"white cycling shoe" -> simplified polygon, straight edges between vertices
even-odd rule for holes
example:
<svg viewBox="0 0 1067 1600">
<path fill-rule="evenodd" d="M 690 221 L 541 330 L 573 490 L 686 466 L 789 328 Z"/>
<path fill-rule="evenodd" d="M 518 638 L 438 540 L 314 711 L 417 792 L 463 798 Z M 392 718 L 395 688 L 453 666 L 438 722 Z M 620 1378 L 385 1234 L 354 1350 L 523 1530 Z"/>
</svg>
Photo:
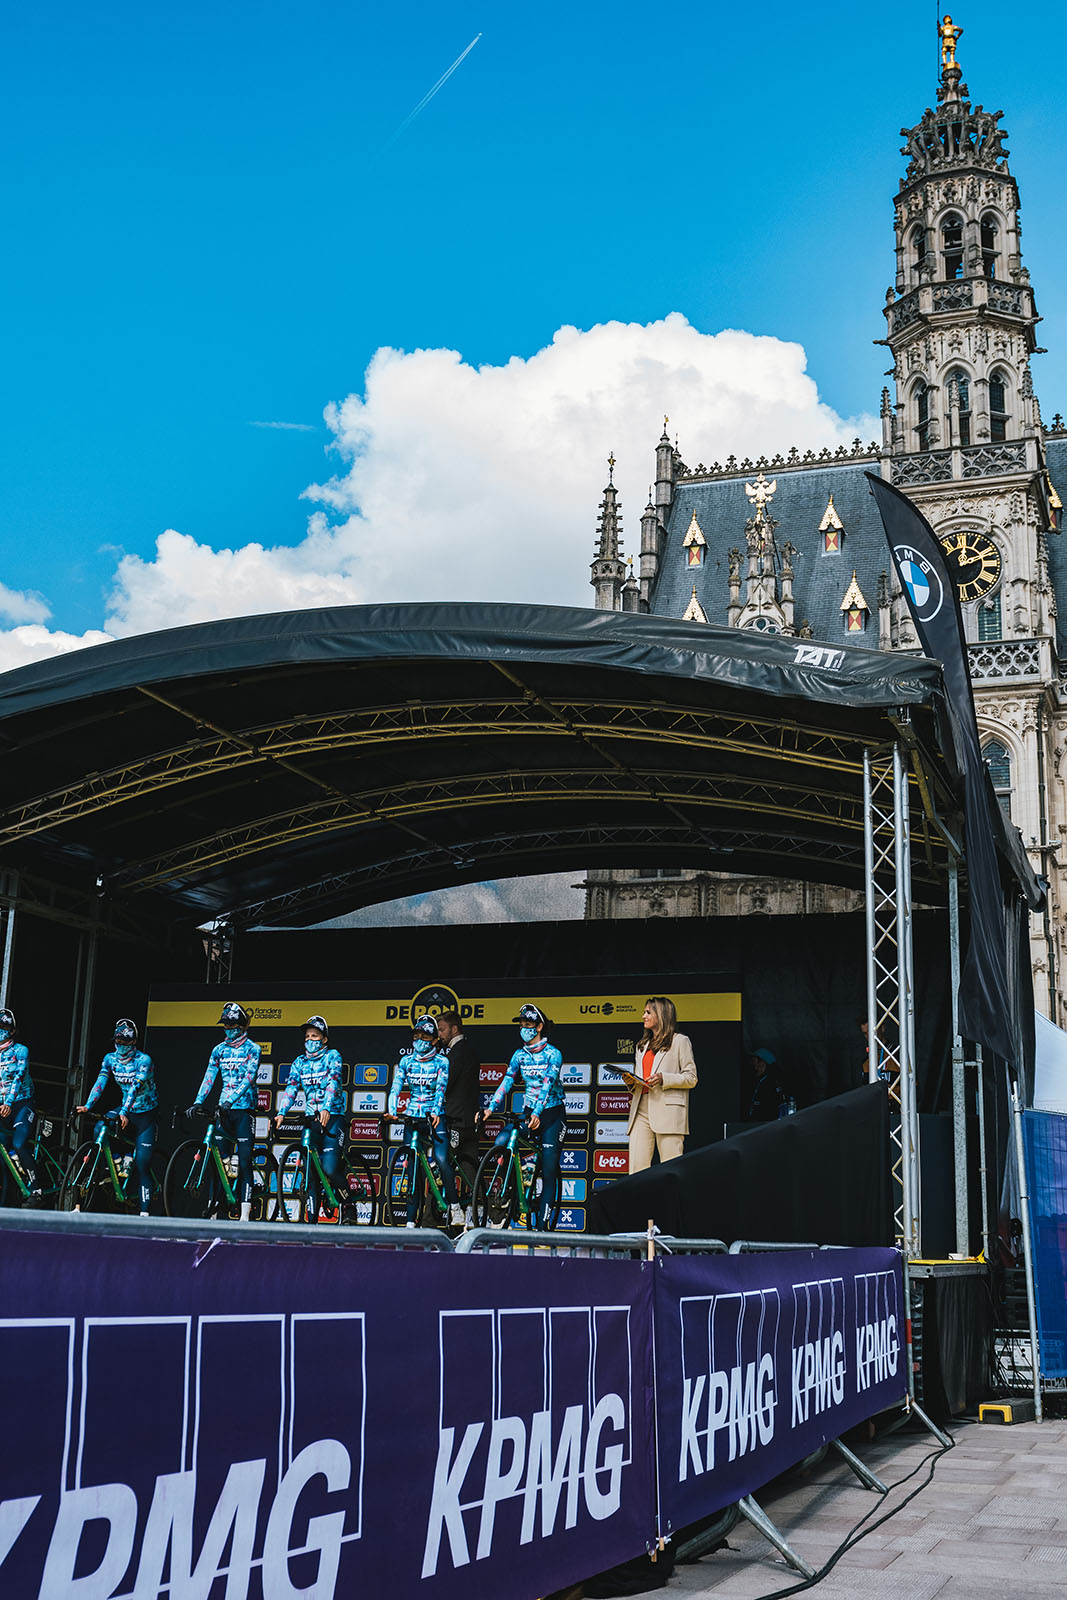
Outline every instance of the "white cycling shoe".
<svg viewBox="0 0 1067 1600">
<path fill-rule="evenodd" d="M 449 1226 L 463 1228 L 466 1220 L 464 1209 L 459 1203 L 454 1203 L 450 1205 Z"/>
</svg>

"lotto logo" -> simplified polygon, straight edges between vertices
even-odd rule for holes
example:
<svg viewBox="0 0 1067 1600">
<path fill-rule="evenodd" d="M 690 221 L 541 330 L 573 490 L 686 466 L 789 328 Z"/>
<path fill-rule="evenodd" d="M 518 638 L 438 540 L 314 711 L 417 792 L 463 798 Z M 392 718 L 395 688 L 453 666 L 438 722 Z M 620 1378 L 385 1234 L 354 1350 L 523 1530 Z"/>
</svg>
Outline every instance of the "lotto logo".
<svg viewBox="0 0 1067 1600">
<path fill-rule="evenodd" d="M 740 1293 L 682 1298 L 680 1305 L 681 1368 L 683 1380 L 680 1406 L 681 1438 L 678 1480 L 713 1471 L 718 1447 L 730 1462 L 770 1442 L 774 1435 L 777 1400 L 775 1354 L 781 1307 L 777 1288 Z"/>
<path fill-rule="evenodd" d="M 438 1451 L 425 1535 L 422 1578 L 488 1558 L 496 1546 L 514 1547 L 549 1537 L 584 1520 L 605 1521 L 621 1508 L 623 1476 L 632 1463 L 629 1307 L 582 1306 L 528 1310 L 482 1309 L 439 1313 L 440 1386 Z M 472 1387 L 470 1373 L 484 1374 L 484 1383 Z"/>
<path fill-rule="evenodd" d="M 625 1175 L 628 1171 L 628 1151 L 607 1150 L 594 1152 L 593 1163 L 593 1169 L 595 1173 L 609 1173 L 619 1175 Z"/>
<path fill-rule="evenodd" d="M 506 1069 L 504 1065 L 482 1064 L 479 1071 L 479 1084 L 482 1089 L 493 1089 L 501 1082 L 505 1074 Z"/>
<path fill-rule="evenodd" d="M 49 1600 L 165 1595 L 258 1594 L 261 1570 L 288 1573 L 290 1555 L 312 1551 L 308 1593 L 351 1593 L 358 1582 L 352 1546 L 361 1538 L 365 1411 L 363 1313 L 87 1319 L 15 1319 L 0 1321 L 0 1362 L 30 1385 L 35 1396 L 35 1423 L 19 1446 L 19 1496 L 0 1508 L 0 1593 Z M 121 1429 L 115 1429 L 114 1397 L 128 1385 L 131 1393 L 156 1396 L 154 1404 L 129 1406 Z M 234 1350 L 239 1348 L 241 1388 L 256 1401 L 234 1413 Z M 332 1371 L 329 1409 L 322 1406 L 321 1372 Z"/>
</svg>

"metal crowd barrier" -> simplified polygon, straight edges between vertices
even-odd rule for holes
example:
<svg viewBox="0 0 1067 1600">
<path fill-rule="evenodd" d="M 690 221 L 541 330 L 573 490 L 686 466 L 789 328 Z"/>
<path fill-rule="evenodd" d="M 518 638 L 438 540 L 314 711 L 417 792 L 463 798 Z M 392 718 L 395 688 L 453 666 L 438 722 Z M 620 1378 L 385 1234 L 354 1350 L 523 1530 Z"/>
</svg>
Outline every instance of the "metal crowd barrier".
<svg viewBox="0 0 1067 1600">
<path fill-rule="evenodd" d="M 0 1207 L 0 1227 L 16 1231 L 164 1239 L 221 1241 L 244 1244 L 272 1243 L 419 1250 L 451 1253 L 454 1248 L 451 1238 L 434 1228 L 363 1227 L 358 1225 L 219 1221 L 77 1212 L 38 1211 Z"/>
<path fill-rule="evenodd" d="M 497 1229 L 481 1228 L 468 1230 L 455 1241 L 453 1248 L 457 1254 L 492 1253 L 547 1255 L 557 1257 L 609 1257 L 644 1258 L 648 1252 L 646 1235 L 607 1235 L 541 1231 L 524 1229 Z"/>
</svg>

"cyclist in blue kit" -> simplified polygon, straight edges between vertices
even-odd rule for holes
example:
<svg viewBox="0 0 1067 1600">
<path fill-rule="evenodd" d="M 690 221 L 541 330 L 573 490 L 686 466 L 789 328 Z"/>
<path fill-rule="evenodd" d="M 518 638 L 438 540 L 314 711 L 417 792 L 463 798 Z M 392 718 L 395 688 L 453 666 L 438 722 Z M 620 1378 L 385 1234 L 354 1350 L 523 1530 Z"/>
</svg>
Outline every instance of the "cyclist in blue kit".
<svg viewBox="0 0 1067 1600">
<path fill-rule="evenodd" d="M 13 1012 L 4 1008 L 0 1013 L 0 1143 L 17 1158 L 30 1181 L 31 1188 L 35 1188 L 35 1173 L 29 1150 L 30 1139 L 34 1121 L 34 1083 L 29 1073 L 28 1047 L 15 1041 L 17 1026 Z"/>
<path fill-rule="evenodd" d="M 211 1091 L 217 1078 L 221 1078 L 221 1091 L 218 1106 L 218 1119 L 223 1131 L 236 1145 L 238 1165 L 238 1197 L 241 1221 L 250 1221 L 252 1184 L 253 1114 L 256 1108 L 256 1085 L 260 1056 L 260 1046 L 247 1038 L 251 1017 L 237 1002 L 229 1002 L 223 1008 L 219 1021 L 224 1030 L 224 1040 L 212 1049 L 205 1075 L 193 1105 L 187 1109 L 190 1116 L 197 1114 Z"/>
<path fill-rule="evenodd" d="M 328 1046 L 328 1024 L 322 1015 L 312 1015 L 304 1024 L 304 1051 L 292 1062 L 273 1122 L 276 1134 L 279 1121 L 290 1109 L 298 1092 L 303 1091 L 307 1116 L 316 1118 L 311 1137 L 320 1151 L 323 1170 L 332 1187 L 340 1170 L 344 1137 L 346 1100 L 343 1084 L 343 1064 L 339 1051 Z"/>
<path fill-rule="evenodd" d="M 79 1114 L 89 1113 L 109 1084 L 116 1085 L 122 1096 L 119 1112 L 120 1126 L 134 1141 L 134 1164 L 139 1186 L 140 1214 L 148 1217 L 151 1195 L 150 1165 L 155 1143 L 158 1112 L 158 1096 L 151 1057 L 137 1049 L 138 1031 L 132 1019 L 120 1018 L 115 1024 L 113 1049 L 104 1056 L 99 1075 L 84 1104 L 76 1108 Z"/>
<path fill-rule="evenodd" d="M 407 1086 L 410 1096 L 405 1113 L 409 1118 L 427 1118 L 433 1131 L 434 1156 L 443 1180 L 446 1199 L 450 1205 L 450 1225 L 463 1227 L 464 1218 L 452 1165 L 448 1131 L 442 1113 L 448 1078 L 448 1055 L 441 1045 L 435 1017 L 426 1014 L 414 1023 L 411 1049 L 401 1057 L 395 1072 L 388 1099 L 387 1115 L 395 1118 L 401 1092 Z M 407 1208 L 407 1225 L 414 1227 L 418 1206 L 417 1188 L 413 1185 Z M 409 1127 L 404 1139 L 413 1149 L 417 1130 Z"/>
<path fill-rule="evenodd" d="M 512 1056 L 506 1073 L 482 1117 L 489 1116 L 503 1108 L 519 1076 L 524 1081 L 523 1110 L 530 1133 L 539 1135 L 542 1151 L 542 1192 L 537 1203 L 535 1223 L 542 1224 L 544 1200 L 554 1198 L 558 1183 L 560 1145 L 565 1131 L 565 1099 L 560 1080 L 562 1053 L 547 1041 L 548 1020 L 537 1005 L 523 1004 L 515 1021 L 520 1024 L 521 1045 Z M 506 1126 L 495 1142 L 499 1148 L 507 1144 L 509 1132 Z"/>
</svg>

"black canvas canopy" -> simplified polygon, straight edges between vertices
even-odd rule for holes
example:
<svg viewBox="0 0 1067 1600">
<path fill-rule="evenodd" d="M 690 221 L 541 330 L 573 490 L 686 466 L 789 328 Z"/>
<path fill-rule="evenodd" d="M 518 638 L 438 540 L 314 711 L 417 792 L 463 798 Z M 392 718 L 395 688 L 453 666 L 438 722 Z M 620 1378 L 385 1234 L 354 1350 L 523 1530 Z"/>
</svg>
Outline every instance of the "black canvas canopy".
<svg viewBox="0 0 1067 1600">
<path fill-rule="evenodd" d="M 926 657 L 831 646 L 649 616 L 539 606 L 418 604 L 330 609 L 245 618 L 144 635 L 63 656 L 0 676 L 0 738 L 4 778 L 0 832 L 4 864 L 192 923 L 223 916 L 246 925 L 302 925 L 366 904 L 446 885 L 527 873 L 617 865 L 667 864 L 864 886 L 862 751 L 901 737 L 912 762 L 915 891 L 927 904 L 943 901 L 946 847 L 937 822 L 958 807 L 958 777 L 939 664 Z M 1013 847 L 1004 829 L 1002 861 Z"/>
</svg>

